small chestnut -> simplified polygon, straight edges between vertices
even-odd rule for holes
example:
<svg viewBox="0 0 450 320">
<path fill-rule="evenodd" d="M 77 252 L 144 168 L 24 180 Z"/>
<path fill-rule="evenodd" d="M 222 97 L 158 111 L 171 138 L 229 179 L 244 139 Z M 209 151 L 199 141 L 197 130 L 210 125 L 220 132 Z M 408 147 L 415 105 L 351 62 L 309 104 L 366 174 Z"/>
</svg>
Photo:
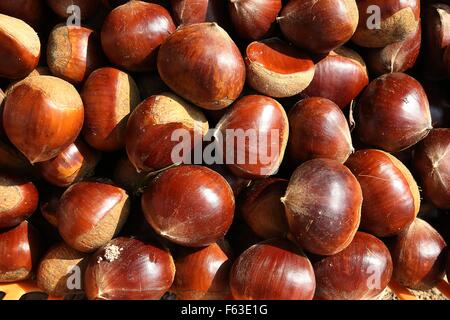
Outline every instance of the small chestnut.
<svg viewBox="0 0 450 320">
<path fill-rule="evenodd" d="M 209 22 L 216 22 L 224 28 L 227 22 L 224 13 L 227 9 L 226 5 L 226 1 L 220 0 L 170 0 L 173 16 L 176 23 L 180 26 L 198 23 Z"/>
<path fill-rule="evenodd" d="M 79 8 L 80 18 L 84 20 L 93 17 L 99 9 L 101 2 L 100 0 L 47 0 L 47 3 L 52 10 L 60 17 L 66 18 L 77 12 L 70 10 L 72 6 L 76 6 Z"/>
</svg>

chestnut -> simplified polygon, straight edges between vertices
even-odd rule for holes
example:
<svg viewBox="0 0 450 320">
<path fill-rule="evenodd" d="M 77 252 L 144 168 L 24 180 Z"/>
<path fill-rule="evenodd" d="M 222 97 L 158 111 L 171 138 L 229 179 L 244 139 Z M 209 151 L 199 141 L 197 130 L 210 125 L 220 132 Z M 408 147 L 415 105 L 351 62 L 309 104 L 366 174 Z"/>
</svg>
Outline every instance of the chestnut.
<svg viewBox="0 0 450 320">
<path fill-rule="evenodd" d="M 360 18 L 357 28 L 351 40 L 360 46 L 374 48 L 383 47 L 393 43 L 403 41 L 410 35 L 416 31 L 420 20 L 420 0 L 405 1 L 401 0 L 358 0 L 357 3 Z M 379 12 L 374 12 L 373 7 L 375 5 Z M 378 13 L 380 16 L 376 16 Z"/>
<path fill-rule="evenodd" d="M 0 173 L 0 228 L 7 228 L 15 226 L 19 224 L 33 214 L 36 209 L 37 209 L 39 196 L 37 189 L 33 183 L 17 176 L 13 176 L 8 174 Z"/>
<path fill-rule="evenodd" d="M 233 219 L 235 204 L 232 189 L 221 175 L 212 170 L 201 166 L 183 165 L 165 170 L 155 178 L 144 192 L 141 201 L 144 214 L 147 221 L 159 235 L 173 242 L 184 246 L 193 247 L 205 246 L 215 242 L 224 236 L 230 226 Z"/>
<path fill-rule="evenodd" d="M 201 137 L 207 134 L 209 127 L 208 123 L 202 111 L 186 102 L 179 97 L 171 93 L 165 93 L 158 95 L 152 96 L 143 101 L 132 113 L 128 121 L 126 132 L 126 150 L 129 158 L 138 171 L 155 171 L 170 166 L 176 161 L 173 154 L 176 146 L 182 143 L 187 143 L 187 146 L 193 147 L 197 136 Z M 190 141 L 179 141 L 173 137 L 177 131 L 181 133 L 185 133 L 189 135 Z M 183 154 L 183 159 L 189 155 Z"/>
<path fill-rule="evenodd" d="M 272 175 L 278 170 L 283 158 L 289 134 L 289 127 L 287 115 L 282 105 L 275 100 L 269 97 L 260 95 L 249 95 L 241 98 L 233 104 L 233 105 L 221 119 L 217 125 L 215 135 L 218 145 L 223 144 L 223 152 L 222 157 L 223 163 L 226 163 L 231 172 L 240 177 L 251 179 L 264 177 Z"/>
<path fill-rule="evenodd" d="M 0 230 L 0 256 L 2 257 L 0 260 L 0 283 L 5 282 L 15 282 L 27 279 L 32 275 L 33 269 L 38 261 L 40 252 L 40 236 L 31 224 L 24 220 L 21 224 L 13 228 Z"/>
<path fill-rule="evenodd" d="M 381 76 L 370 83 L 361 96 L 356 109 L 356 131 L 361 141 L 369 145 L 375 146 L 389 152 L 397 152 L 405 149 L 415 144 L 424 138 L 432 128 L 431 123 L 431 118 L 428 99 L 424 90 L 419 82 L 410 76 L 402 73 L 392 73 Z"/>
<path fill-rule="evenodd" d="M 227 21 L 224 17 L 224 13 L 226 10 L 226 1 L 220 0 L 170 0 L 173 16 L 177 24 L 181 26 L 186 25 L 205 22 L 215 22 L 224 27 Z"/>
<path fill-rule="evenodd" d="M 172 285 L 175 273 L 175 268 L 173 260 L 169 252 L 157 246 L 146 244 L 136 239 L 123 237 L 114 239 L 101 248 L 91 257 L 85 273 L 84 282 L 85 290 L 87 298 L 91 300 L 125 300 L 160 299 L 163 295 Z"/>
<path fill-rule="evenodd" d="M 81 14 L 80 18 L 84 20 L 93 17 L 99 9 L 101 2 L 100 0 L 47 0 L 47 3 L 52 10 L 60 17 L 66 18 L 73 14 L 72 12 L 68 10 L 70 6 L 74 5 L 80 7 L 80 14 Z"/>
<path fill-rule="evenodd" d="M 75 140 L 81 130 L 83 124 L 84 112 L 83 104 L 79 94 L 74 87 L 67 82 L 58 78 L 50 76 L 34 76 L 17 83 L 8 94 L 5 102 L 3 116 L 3 125 L 6 133 L 11 142 L 24 154 L 31 163 L 47 161 L 57 156 Z"/>
<path fill-rule="evenodd" d="M 276 21 L 277 16 L 281 9 L 282 5 L 282 0 L 267 0 L 263 1 L 259 0 L 228 0 L 228 7 L 231 21 L 238 36 L 243 39 L 252 40 L 258 40 L 262 39 L 272 31 Z"/>
<path fill-rule="evenodd" d="M 314 53 L 327 53 L 346 43 L 353 35 L 358 24 L 358 8 L 355 0 L 289 0 L 281 11 L 278 21 L 282 32 L 285 37 L 299 47 Z"/>
<path fill-rule="evenodd" d="M 228 253 L 222 249 L 218 243 L 214 243 L 204 248 L 182 248 L 175 258 L 175 267 L 176 271 L 174 281 L 170 291 L 174 293 L 179 300 L 222 300 L 228 298 L 230 294 L 229 287 L 229 274 L 232 263 Z"/>
<path fill-rule="evenodd" d="M 264 40 L 252 42 L 247 47 L 245 61 L 247 69 L 247 81 L 255 90 L 272 97 L 289 97 L 301 93 L 311 82 L 314 75 L 314 63 L 308 55 L 281 40 L 277 38 L 272 38 Z"/>
<path fill-rule="evenodd" d="M 157 60 L 158 71 L 162 79 L 174 92 L 198 106 L 213 110 L 222 109 L 230 105 L 240 94 L 243 88 L 245 80 L 245 65 L 238 48 L 226 32 L 216 23 L 199 23 L 178 28 L 160 47 Z"/>
<path fill-rule="evenodd" d="M 58 211 L 60 199 L 65 190 L 61 188 L 48 188 L 41 197 L 40 206 L 39 206 L 41 214 L 48 223 L 53 226 L 57 228 L 58 224 Z"/>
<path fill-rule="evenodd" d="M 325 159 L 313 159 L 304 163 L 296 169 L 292 175 L 285 195 L 281 200 L 284 204 L 291 235 L 298 243 L 305 250 L 318 255 L 333 255 L 343 250 L 351 243 L 360 223 L 362 199 L 362 191 L 357 179 L 345 166 L 335 160 Z"/>
<path fill-rule="evenodd" d="M 344 163 L 353 151 L 352 141 L 348 122 L 340 108 L 333 102 L 325 98 L 311 97 L 302 100 L 296 103 L 289 113 L 290 135 L 287 147 L 287 153 L 289 158 L 294 164 L 298 165 L 308 160 L 316 158 L 324 158 L 333 159 L 338 161 Z"/>
<path fill-rule="evenodd" d="M 303 92 L 304 95 L 312 97 L 321 97 L 326 98 L 334 102 L 342 109 L 348 106 L 361 92 L 369 84 L 369 78 L 365 62 L 359 54 L 352 50 L 344 47 L 340 47 L 331 52 L 322 59 L 317 62 L 313 79 L 307 88 Z"/>
<path fill-rule="evenodd" d="M 232 189 L 235 197 L 236 197 L 249 185 L 251 181 L 247 179 L 242 178 L 235 175 L 224 165 L 213 164 L 210 168 L 215 171 L 222 175 L 228 183 Z"/>
<path fill-rule="evenodd" d="M 301 250 L 296 248 L 294 245 L 284 240 L 272 239 L 254 245 L 242 253 L 236 260 L 233 265 L 230 276 L 230 287 L 233 298 L 241 300 L 312 300 L 315 290 L 316 285 L 314 273 L 311 263 Z"/>
<path fill-rule="evenodd" d="M 56 186 L 65 187 L 82 180 L 86 177 L 90 176 L 93 172 L 100 159 L 100 153 L 86 145 L 82 140 L 78 140 L 73 143 L 54 158 L 45 162 L 41 162 L 36 165 L 43 178 L 48 182 Z"/>
<path fill-rule="evenodd" d="M 425 195 L 437 208 L 450 209 L 450 129 L 446 128 L 436 129 L 431 130 L 427 137 L 418 144 L 414 151 L 413 164 L 423 190 Z"/>
<path fill-rule="evenodd" d="M 26 77 L 37 65 L 40 57 L 41 43 L 34 29 L 22 20 L 2 14 L 0 14 L 0 77 L 4 77 L 10 79 L 18 79 Z"/>
<path fill-rule="evenodd" d="M 89 254 L 76 251 L 63 242 L 50 248 L 41 260 L 37 272 L 37 283 L 38 287 L 50 295 L 59 297 L 71 294 L 78 294 L 83 293 L 83 276 L 89 260 Z"/>
<path fill-rule="evenodd" d="M 446 271 L 447 279 L 449 279 L 450 277 L 450 254 L 448 254 L 447 257 L 447 266 Z"/>
<path fill-rule="evenodd" d="M 129 213 L 130 203 L 128 196 L 124 190 L 115 186 L 98 182 L 80 182 L 69 187 L 61 197 L 57 214 L 58 216 L 58 229 L 61 236 L 68 245 L 77 250 L 83 252 L 92 252 L 104 245 L 114 237 L 120 230 L 127 218 Z"/>
<path fill-rule="evenodd" d="M 139 91 L 135 82 L 131 76 L 126 73 L 114 68 L 108 67 L 95 70 L 89 77 L 84 84 L 81 95 L 85 108 L 85 120 L 83 130 L 83 136 L 87 143 L 96 149 L 103 151 L 113 151 L 121 149 L 125 146 L 125 132 L 129 114 L 133 111 L 140 101 Z"/>
<path fill-rule="evenodd" d="M 154 69 L 157 49 L 176 28 L 168 11 L 163 7 L 156 4 L 139 1 L 131 1 L 112 10 L 105 19 L 101 32 L 101 41 L 104 52 L 109 60 L 114 64 L 127 70 L 140 72 Z"/>
<path fill-rule="evenodd" d="M 41 29 L 46 21 L 47 17 L 47 8 L 44 1 L 40 0 L 2 0 L 0 3 L 0 13 L 17 18 L 25 22 L 37 30 Z"/>
<path fill-rule="evenodd" d="M 445 271 L 445 266 L 446 244 L 444 240 L 438 232 L 426 222 L 420 219 L 416 219 L 409 227 L 395 238 L 390 248 L 394 266 L 393 275 L 393 279 L 402 285 L 415 290 L 427 290 L 433 287 L 444 277 Z"/>
</svg>

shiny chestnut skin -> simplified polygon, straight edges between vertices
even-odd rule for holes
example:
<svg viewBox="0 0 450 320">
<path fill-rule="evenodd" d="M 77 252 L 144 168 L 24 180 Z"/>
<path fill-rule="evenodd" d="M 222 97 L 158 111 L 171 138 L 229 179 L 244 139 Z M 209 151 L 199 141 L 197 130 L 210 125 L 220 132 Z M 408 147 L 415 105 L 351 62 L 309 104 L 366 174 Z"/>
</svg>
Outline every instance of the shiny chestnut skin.
<svg viewBox="0 0 450 320">
<path fill-rule="evenodd" d="M 377 238 L 369 234 L 362 232 L 357 232 L 353 240 L 347 248 L 333 256 L 323 257 L 314 262 L 313 265 L 316 278 L 316 289 L 315 298 L 325 300 L 366 300 L 374 298 L 386 288 L 392 276 L 393 266 L 390 252 L 383 242 Z"/>
<path fill-rule="evenodd" d="M 121 149 L 125 146 L 125 138 L 126 126 L 129 115 L 140 102 L 140 98 L 139 91 L 135 82 L 131 76 L 126 73 L 115 68 L 107 67 L 95 70 L 86 81 L 83 87 L 81 94 L 82 99 L 85 106 L 85 120 L 82 133 L 86 142 L 96 149 L 103 151 L 113 151 Z"/>
<path fill-rule="evenodd" d="M 283 34 L 288 40 L 298 46 L 314 53 L 326 53 L 342 45 L 350 39 L 355 31 L 358 23 L 358 9 L 355 0 L 291 0 L 282 8 L 279 19 L 277 19 Z"/>
<path fill-rule="evenodd" d="M 450 129 L 446 128 L 436 129 L 431 130 L 427 137 L 417 145 L 414 152 L 413 165 L 418 176 L 425 195 L 437 208 L 450 209 Z"/>
<path fill-rule="evenodd" d="M 361 141 L 369 145 L 375 146 L 389 152 L 397 152 L 407 148 L 415 144 L 424 138 L 432 128 L 431 123 L 431 118 L 428 99 L 420 83 L 410 76 L 402 73 L 391 73 L 379 77 L 371 82 L 360 97 L 356 110 L 356 131 Z"/>
<path fill-rule="evenodd" d="M 277 16 L 281 9 L 282 5 L 282 0 L 228 0 L 228 11 L 235 31 L 240 38 L 250 40 L 260 40 L 267 36 L 273 29 Z"/>
<path fill-rule="evenodd" d="M 36 209 L 37 209 L 39 198 L 38 190 L 33 183 L 23 178 L 0 172 L 0 229 L 13 227 L 19 224 L 33 214 Z"/>
<path fill-rule="evenodd" d="M 245 251 L 238 257 L 233 265 L 230 276 L 230 287 L 233 298 L 241 300 L 312 300 L 316 285 L 314 273 L 311 263 L 301 250 L 297 248 L 292 244 L 284 240 L 271 239 L 254 245 Z"/>
<path fill-rule="evenodd" d="M 301 247 L 307 251 L 319 255 L 333 255 L 345 249 L 351 242 L 360 224 L 362 197 L 362 191 L 357 179 L 347 168 L 337 161 L 328 159 L 313 159 L 304 163 L 296 169 L 292 175 L 285 196 L 281 199 L 284 204 L 291 234 Z"/>
<path fill-rule="evenodd" d="M 399 233 L 406 228 L 413 222 L 419 211 L 420 205 L 420 195 L 418 186 L 409 170 L 397 158 L 383 151 L 372 149 L 360 150 L 350 156 L 346 165 L 353 173 L 358 180 L 361 186 L 363 194 L 363 201 L 361 215 L 361 228 L 377 236 L 382 237 L 392 236 Z"/>
<path fill-rule="evenodd" d="M 237 176 L 250 179 L 255 178 L 259 178 L 272 175 L 278 170 L 283 158 L 289 134 L 289 127 L 287 115 L 282 105 L 275 100 L 269 97 L 260 95 L 249 95 L 241 98 L 233 104 L 233 105 L 217 124 L 215 136 L 223 138 L 223 150 L 224 154 L 221 155 L 228 168 Z M 242 143 L 243 135 L 249 132 L 255 133 L 244 143 Z"/>
<path fill-rule="evenodd" d="M 3 116 L 3 126 L 9 139 L 27 158 L 32 163 L 46 161 L 52 159 L 73 143 L 81 130 L 83 124 L 84 112 L 83 104 L 79 94 L 74 87 L 67 82 L 58 78 L 50 76 L 34 76 L 26 79 L 16 84 L 9 92 L 5 101 Z"/>
<path fill-rule="evenodd" d="M 176 23 L 180 26 L 198 23 L 209 22 L 216 22 L 224 28 L 227 22 L 224 14 L 227 9 L 226 6 L 226 1 L 220 0 L 170 0 L 173 16 Z"/>
<path fill-rule="evenodd" d="M 98 250 L 91 258 L 85 273 L 84 282 L 85 290 L 87 298 L 91 300 L 137 300 L 160 299 L 163 295 L 171 286 L 175 275 L 175 268 L 173 260 L 169 252 L 165 249 L 132 238 L 120 237 L 113 240 Z"/>
<path fill-rule="evenodd" d="M 46 21 L 47 15 L 45 2 L 40 0 L 2 0 L 0 3 L 0 13 L 17 18 L 24 21 L 35 29 L 41 29 Z"/>
<path fill-rule="evenodd" d="M 47 3 L 52 10 L 59 16 L 65 18 L 69 17 L 72 13 L 68 12 L 68 7 L 72 5 L 76 5 L 80 8 L 81 18 L 83 20 L 91 18 L 98 10 L 102 0 L 47 0 Z"/>
<path fill-rule="evenodd" d="M 232 189 L 235 196 L 236 197 L 248 186 L 251 181 L 247 179 L 239 177 L 233 174 L 225 165 L 214 164 L 210 166 L 210 168 L 215 171 L 222 175 L 228 183 Z"/>
<path fill-rule="evenodd" d="M 164 171 L 154 178 L 144 193 L 141 200 L 142 208 L 146 219 L 156 232 L 163 237 L 173 242 L 184 246 L 193 247 L 205 246 L 215 242 L 224 236 L 231 224 L 234 212 L 235 202 L 232 190 L 224 178 L 214 171 L 205 167 L 189 165 L 182 165 Z"/>
<path fill-rule="evenodd" d="M 163 7 L 152 3 L 148 3 L 141 1 L 131 1 L 116 8 L 109 13 L 104 22 L 101 33 L 101 41 L 104 52 L 110 61 L 114 64 L 127 70 L 140 72 L 154 69 L 157 49 L 176 28 L 168 11 Z"/>
<path fill-rule="evenodd" d="M 215 23 L 199 23 L 178 28 L 161 46 L 158 54 L 157 65 L 159 73 L 163 81 L 177 94 L 196 105 L 206 109 L 216 110 L 226 108 L 239 96 L 243 88 L 245 80 L 245 65 L 238 48 L 225 30 Z"/>
<path fill-rule="evenodd" d="M 10 229 L 4 229 L 0 230 L 0 255 L 3 259 L 0 259 L 0 283 L 5 282 L 15 282 L 27 279 L 31 276 L 33 269 L 38 261 L 40 253 L 40 244 L 41 246 L 40 236 L 31 224 L 24 220 L 21 224 Z"/>
<path fill-rule="evenodd" d="M 322 59 L 317 62 L 313 80 L 303 92 L 306 96 L 327 98 L 335 103 L 342 109 L 349 105 L 361 92 L 369 84 L 369 78 L 365 62 L 359 54 L 352 50 L 344 47 L 340 47 L 331 52 Z"/>
<path fill-rule="evenodd" d="M 438 232 L 426 222 L 420 219 L 416 219 L 409 227 L 409 228 L 397 236 L 390 248 L 394 266 L 393 275 L 393 279 L 402 285 L 415 290 L 427 290 L 433 287 L 444 277 L 445 271 L 445 266 L 446 244 L 444 240 Z"/>
<path fill-rule="evenodd" d="M 338 161 L 344 163 L 353 151 L 352 141 L 347 120 L 339 107 L 331 101 L 325 98 L 311 97 L 302 100 L 295 104 L 289 113 L 290 135 L 287 148 L 288 159 L 297 165 L 308 160 L 316 158 L 324 158 L 333 159 Z"/>
<path fill-rule="evenodd" d="M 26 77 L 38 64 L 40 56 L 41 45 L 38 36 L 33 28 L 21 20 L 6 15 L 0 14 L 0 77 L 4 77 L 10 79 L 20 79 Z"/>
<path fill-rule="evenodd" d="M 77 250 L 83 252 L 92 252 L 104 245 L 114 237 L 120 230 L 127 218 L 129 213 L 130 203 L 128 196 L 123 189 L 108 184 L 97 182 L 80 182 L 69 187 L 61 197 L 57 214 L 58 216 L 58 229 L 61 236 L 68 245 Z"/>
</svg>

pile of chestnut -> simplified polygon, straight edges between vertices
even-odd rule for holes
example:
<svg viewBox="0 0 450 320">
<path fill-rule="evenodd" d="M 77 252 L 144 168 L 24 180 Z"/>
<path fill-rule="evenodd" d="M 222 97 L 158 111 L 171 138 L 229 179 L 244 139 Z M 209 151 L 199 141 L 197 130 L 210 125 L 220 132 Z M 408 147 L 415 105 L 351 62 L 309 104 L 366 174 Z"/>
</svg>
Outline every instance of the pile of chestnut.
<svg viewBox="0 0 450 320">
<path fill-rule="evenodd" d="M 149 1 L 97 0 L 0 0 L 0 284 L 32 280 L 50 296 L 95 299 L 159 299 L 173 295 L 178 299 L 376 299 L 392 281 L 413 290 L 429 290 L 450 276 L 450 260 L 446 243 L 450 238 L 450 1 L 390 0 L 171 0 Z M 256 130 L 258 146 L 235 144 L 235 151 L 258 161 L 211 163 L 195 156 L 194 150 L 207 150 L 214 141 L 207 135 L 234 131 Z M 173 161 L 174 132 L 181 129 L 193 138 L 201 136 L 201 143 L 192 143 L 183 163 Z M 274 130 L 278 133 L 276 141 L 263 140 Z M 273 151 L 261 161 L 261 149 Z"/>
</svg>

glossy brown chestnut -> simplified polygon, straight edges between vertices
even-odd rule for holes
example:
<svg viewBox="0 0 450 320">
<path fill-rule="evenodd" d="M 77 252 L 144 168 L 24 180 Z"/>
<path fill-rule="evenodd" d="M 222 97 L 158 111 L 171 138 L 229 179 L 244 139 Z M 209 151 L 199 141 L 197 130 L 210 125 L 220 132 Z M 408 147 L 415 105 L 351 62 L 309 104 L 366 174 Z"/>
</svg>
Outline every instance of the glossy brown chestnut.
<svg viewBox="0 0 450 320">
<path fill-rule="evenodd" d="M 175 264 L 176 272 L 174 281 L 170 291 L 174 293 L 179 300 L 221 300 L 229 297 L 230 293 L 229 286 L 229 273 L 231 268 L 232 262 L 227 252 L 223 250 L 219 244 L 214 243 L 206 247 L 191 249 L 182 249 L 177 255 L 175 259 Z"/>
<path fill-rule="evenodd" d="M 421 290 L 427 290 L 433 287 L 444 277 L 445 271 L 445 266 L 446 244 L 444 240 L 438 232 L 426 222 L 420 219 L 416 219 L 407 230 L 399 234 L 390 248 L 394 266 L 393 279 L 402 285 L 412 289 Z"/>
<path fill-rule="evenodd" d="M 138 240 L 131 238 L 120 237 L 112 240 L 106 245 L 98 250 L 91 258 L 86 271 L 84 280 L 86 296 L 91 300 L 127 300 L 160 299 L 163 295 L 172 285 L 175 273 L 175 268 L 173 260 L 169 252 L 159 247 L 144 243 Z"/>
<path fill-rule="evenodd" d="M 0 230 L 0 255 L 3 259 L 0 259 L 0 283 L 5 282 L 15 282 L 27 279 L 31 276 L 33 269 L 38 261 L 40 250 L 40 240 L 39 235 L 35 229 L 26 221 L 24 221 L 20 224 L 12 229 L 6 229 Z"/>
<path fill-rule="evenodd" d="M 334 102 L 342 109 L 349 105 L 361 92 L 369 83 L 369 79 L 366 66 L 364 61 L 359 54 L 352 50 L 344 47 L 340 47 L 331 52 L 317 63 L 315 69 L 314 77 L 311 83 L 303 92 L 306 95 L 312 97 L 321 97 L 326 98 Z"/>
<path fill-rule="evenodd" d="M 129 158 L 138 171 L 155 171 L 172 165 L 176 161 L 172 155 L 176 152 L 174 148 L 178 145 L 186 145 L 187 150 L 180 151 L 180 153 L 184 152 L 189 153 L 194 146 L 195 140 L 197 136 L 201 137 L 206 134 L 209 128 L 208 123 L 201 110 L 196 107 L 191 105 L 179 97 L 171 93 L 165 93 L 160 95 L 152 96 L 143 101 L 132 113 L 128 121 L 126 132 L 126 150 Z M 186 154 L 179 155 L 184 159 L 188 157 Z M 190 141 L 186 141 L 188 137 Z"/>
<path fill-rule="evenodd" d="M 39 196 L 37 188 L 35 187 L 33 183 L 22 178 L 3 173 L 0 173 L 0 229 L 16 226 L 33 214 L 36 209 L 37 209 Z"/>
<path fill-rule="evenodd" d="M 352 141 L 349 126 L 344 114 L 338 106 L 328 99 L 316 97 L 312 97 L 301 100 L 291 109 L 289 113 L 290 135 L 287 148 L 288 159 L 298 166 L 305 161 L 316 158 L 324 158 L 333 159 L 338 161 L 344 163 L 353 151 Z"/>
<path fill-rule="evenodd" d="M 70 16 L 76 12 L 69 10 L 70 6 L 74 5 L 79 7 L 81 16 L 79 17 L 84 20 L 91 18 L 96 13 L 99 8 L 101 1 L 99 0 L 47 0 L 47 3 L 54 12 L 61 17 L 66 18 Z"/>
<path fill-rule="evenodd" d="M 0 3 L 0 13 L 17 18 L 24 21 L 35 29 L 41 29 L 45 23 L 47 18 L 46 7 L 45 2 L 40 0 L 2 0 Z"/>
<path fill-rule="evenodd" d="M 85 121 L 83 131 L 83 138 L 93 147 L 102 151 L 111 151 L 118 150 L 124 147 L 125 143 L 125 138 L 126 126 L 129 114 L 133 111 L 140 101 L 139 91 L 134 80 L 126 73 L 114 68 L 106 67 L 94 71 L 85 82 L 81 95 L 85 106 Z"/>
<path fill-rule="evenodd" d="M 369 145 L 376 146 L 388 152 L 397 152 L 407 148 L 415 144 L 424 138 L 432 128 L 431 123 L 431 118 L 428 99 L 420 83 L 410 76 L 402 73 L 394 73 L 384 75 L 372 81 L 362 94 L 356 109 L 356 131 L 361 141 Z"/>
<path fill-rule="evenodd" d="M 205 246 L 215 242 L 224 236 L 231 224 L 234 212 L 235 202 L 232 190 L 224 178 L 213 170 L 201 166 L 183 165 L 164 171 L 153 180 L 142 196 L 142 208 L 147 221 L 159 235 L 183 246 L 194 247 Z"/>
<path fill-rule="evenodd" d="M 46 161 L 52 159 L 73 143 L 81 130 L 83 124 L 84 112 L 83 104 L 79 94 L 74 87 L 67 82 L 58 78 L 50 76 L 34 76 L 26 79 L 16 84 L 9 92 L 5 101 L 3 116 L 3 126 L 9 139 L 28 159 L 32 163 Z"/>
<path fill-rule="evenodd" d="M 177 24 L 181 26 L 198 23 L 209 22 L 215 22 L 224 27 L 226 22 L 225 13 L 227 9 L 226 5 L 226 1 L 220 0 L 170 0 L 174 19 Z"/>
<path fill-rule="evenodd" d="M 433 129 L 426 138 L 419 143 L 415 149 L 413 163 L 415 171 L 418 175 L 421 186 L 425 195 L 437 208 L 450 209 L 450 129 L 446 128 L 441 129 Z"/>
<path fill-rule="evenodd" d="M 228 9 L 234 29 L 240 38 L 250 40 L 258 40 L 262 39 L 270 33 L 273 29 L 277 16 L 281 9 L 282 5 L 282 0 L 228 0 Z"/>
<path fill-rule="evenodd" d="M 410 35 L 416 31 L 420 20 L 420 0 L 358 0 L 357 4 L 359 12 L 359 22 L 355 33 L 352 38 L 353 42 L 361 46 L 374 48 L 379 47 L 383 47 L 393 43 L 405 40 Z"/>
<path fill-rule="evenodd" d="M 222 160 L 235 175 L 245 178 L 258 178 L 272 175 L 277 171 L 283 159 L 284 153 L 286 147 L 289 134 L 289 127 L 287 115 L 282 105 L 275 100 L 266 96 L 258 95 L 249 95 L 239 99 L 222 118 L 219 122 L 216 127 L 215 137 L 223 141 L 223 154 L 221 154 Z"/>
<path fill-rule="evenodd" d="M 314 63 L 308 55 L 278 38 L 271 38 L 266 40 L 251 42 L 247 47 L 245 61 L 247 69 L 247 81 L 255 90 L 272 97 L 289 97 L 301 93 L 311 82 L 314 75 Z"/>
<path fill-rule="evenodd" d="M 161 44 L 176 28 L 168 11 L 163 7 L 152 3 L 148 3 L 141 1 L 131 1 L 116 8 L 108 14 L 104 22 L 101 33 L 101 41 L 103 49 L 110 62 L 118 66 L 127 70 L 140 72 L 155 69 L 156 53 L 158 48 Z"/>
<path fill-rule="evenodd" d="M 248 186 L 251 181 L 247 179 L 242 178 L 235 175 L 224 165 L 220 165 L 217 164 L 210 166 L 211 169 L 217 172 L 223 176 L 228 183 L 232 189 L 235 196 L 236 197 Z"/>
<path fill-rule="evenodd" d="M 38 36 L 32 27 L 21 20 L 0 13 L 0 77 L 4 77 L 10 79 L 18 79 L 23 78 L 26 76 L 37 66 L 40 56 L 41 45 Z"/>
<path fill-rule="evenodd" d="M 44 290 L 48 294 L 54 296 L 62 297 L 69 294 L 79 294 L 83 292 L 83 276 L 89 260 L 89 254 L 76 251 L 64 243 L 61 243 L 48 250 L 41 260 L 37 272 L 37 283 L 40 289 Z"/>
<path fill-rule="evenodd" d="M 230 276 L 230 287 L 233 298 L 241 300 L 310 300 L 313 298 L 316 285 L 314 273 L 311 263 L 301 250 L 296 248 L 294 245 L 284 240 L 278 240 L 274 239 L 259 243 L 249 248 L 237 258 L 232 268 Z"/>
<path fill-rule="evenodd" d="M 371 235 L 363 232 L 357 232 L 352 242 L 346 249 L 335 255 L 321 258 L 313 264 L 317 284 L 315 297 L 319 299 L 330 300 L 364 300 L 373 299 L 385 289 L 391 279 L 393 268 L 392 261 L 389 250 L 382 241 Z"/>
<path fill-rule="evenodd" d="M 342 45 L 350 39 L 355 31 L 358 24 L 358 9 L 355 0 L 291 0 L 282 8 L 278 22 L 282 32 L 285 37 L 296 45 L 314 53 L 326 53 Z"/>
<path fill-rule="evenodd" d="M 60 200 L 58 211 L 58 229 L 61 236 L 68 245 L 77 250 L 83 252 L 92 252 L 104 245 L 114 237 L 120 230 L 127 218 L 129 213 L 130 203 L 128 196 L 123 189 L 108 184 L 96 182 L 81 182 L 73 185 L 65 191 Z"/>
<path fill-rule="evenodd" d="M 314 159 L 306 162 L 297 168 L 292 175 L 285 196 L 281 199 L 284 204 L 291 234 L 303 249 L 312 253 L 320 255 L 333 255 L 343 250 L 351 243 L 360 223 L 362 199 L 362 191 L 357 179 L 347 168 L 337 161 L 328 159 Z"/>
<path fill-rule="evenodd" d="M 215 110 L 227 107 L 239 96 L 243 88 L 245 80 L 245 65 L 238 48 L 226 32 L 217 23 L 201 23 L 182 27 L 175 32 L 161 45 L 158 55 L 157 64 L 159 73 L 164 82 L 178 95 L 203 108 Z"/>
</svg>

